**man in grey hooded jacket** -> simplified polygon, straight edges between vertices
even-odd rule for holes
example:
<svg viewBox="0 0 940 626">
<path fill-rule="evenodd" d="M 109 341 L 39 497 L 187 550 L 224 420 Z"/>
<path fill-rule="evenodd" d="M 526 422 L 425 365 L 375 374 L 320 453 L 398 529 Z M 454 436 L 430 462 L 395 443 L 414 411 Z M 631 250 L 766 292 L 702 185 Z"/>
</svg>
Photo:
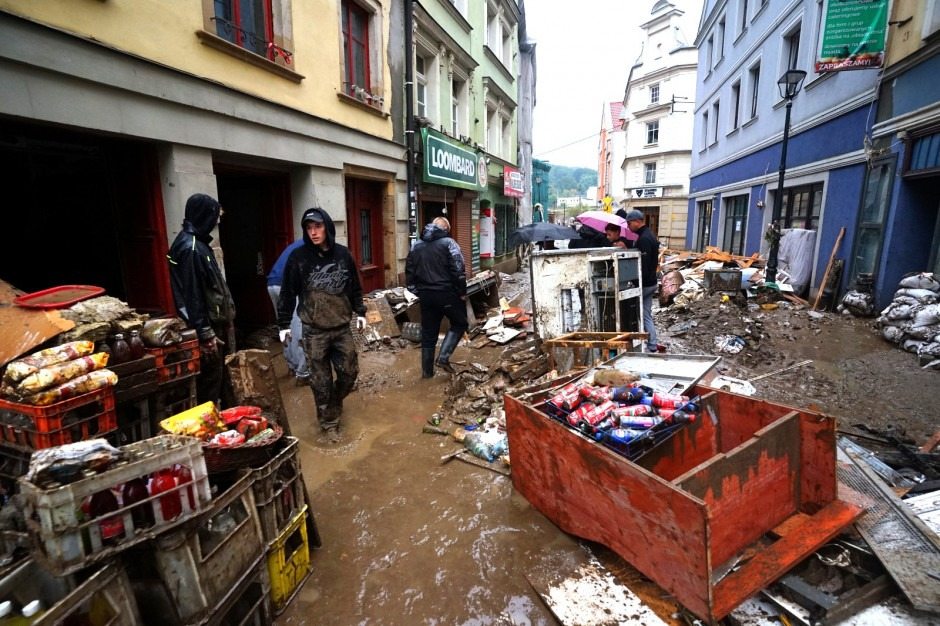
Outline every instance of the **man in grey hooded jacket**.
<svg viewBox="0 0 940 626">
<path fill-rule="evenodd" d="M 292 252 L 286 262 L 278 305 L 278 325 L 282 342 L 289 340 L 291 320 L 295 307 L 302 323 L 302 343 L 310 374 L 310 386 L 314 396 L 320 426 L 332 443 L 338 441 L 343 400 L 354 388 L 359 370 L 357 353 L 350 325 L 355 313 L 358 328 L 365 328 L 365 310 L 357 265 L 347 248 L 335 242 L 335 225 L 326 211 L 318 207 L 305 210 L 301 220 L 304 243 Z"/>
</svg>

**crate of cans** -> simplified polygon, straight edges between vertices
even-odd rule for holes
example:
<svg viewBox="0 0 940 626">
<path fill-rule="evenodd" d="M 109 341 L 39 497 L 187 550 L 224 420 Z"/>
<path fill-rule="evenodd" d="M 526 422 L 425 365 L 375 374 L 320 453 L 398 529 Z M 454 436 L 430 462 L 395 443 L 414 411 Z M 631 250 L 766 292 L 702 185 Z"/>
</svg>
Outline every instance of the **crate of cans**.
<svg viewBox="0 0 940 626">
<path fill-rule="evenodd" d="M 25 496 L 27 527 L 34 544 L 33 554 L 46 568 L 58 575 L 64 575 L 110 557 L 127 548 L 169 530 L 198 515 L 211 505 L 212 498 L 200 440 L 194 438 L 174 435 L 162 435 L 116 448 L 101 439 L 46 450 L 31 459 L 30 471 L 19 479 L 20 492 Z M 81 456 L 73 454 L 80 445 Z"/>
</svg>

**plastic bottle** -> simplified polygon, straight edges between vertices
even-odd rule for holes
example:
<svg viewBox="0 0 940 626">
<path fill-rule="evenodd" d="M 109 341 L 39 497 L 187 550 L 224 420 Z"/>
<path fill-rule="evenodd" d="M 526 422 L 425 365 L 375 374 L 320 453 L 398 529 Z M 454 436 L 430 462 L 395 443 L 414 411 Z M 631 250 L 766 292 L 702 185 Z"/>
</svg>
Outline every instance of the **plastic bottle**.
<svg viewBox="0 0 940 626">
<path fill-rule="evenodd" d="M 23 624 L 31 624 L 37 621 L 44 611 L 43 610 L 40 602 L 38 599 L 30 602 L 23 606 L 21 614 L 24 619 Z"/>
<path fill-rule="evenodd" d="M 128 342 L 130 350 L 130 360 L 136 360 L 142 358 L 146 353 L 146 348 L 140 336 L 140 331 L 135 329 L 130 331 L 130 336 Z"/>
<path fill-rule="evenodd" d="M 187 483 L 191 483 L 193 479 L 191 469 L 183 464 L 176 464 L 173 469 L 173 473 L 179 486 Z M 187 493 L 190 512 L 195 511 L 196 506 L 193 488 L 192 486 L 185 487 L 185 492 Z"/>
<path fill-rule="evenodd" d="M 130 346 L 125 339 L 123 333 L 118 333 L 114 335 L 111 346 L 112 354 L 109 360 L 111 364 L 119 364 L 131 360 Z"/>
<path fill-rule="evenodd" d="M 182 502 L 179 492 L 174 492 L 159 498 L 162 521 L 167 522 L 172 520 L 179 516 L 182 512 Z M 158 471 L 155 476 L 151 479 L 150 488 L 151 495 L 155 495 L 166 492 L 175 490 L 176 486 L 176 479 L 173 475 L 171 468 L 165 468 Z"/>
<path fill-rule="evenodd" d="M 145 500 L 149 497 L 149 493 L 146 483 L 142 478 L 138 477 L 130 480 L 125 483 L 122 488 L 122 496 L 124 505 L 127 506 Z M 155 525 L 152 503 L 144 503 L 131 509 L 131 512 L 135 530 L 139 530 Z"/>
<path fill-rule="evenodd" d="M 98 520 L 98 524 L 102 543 L 104 545 L 114 545 L 124 536 L 124 525 L 121 515 L 106 517 L 107 514 L 120 508 L 116 497 L 110 489 L 105 489 L 92 495 L 89 503 L 88 512 L 91 519 Z"/>
<path fill-rule="evenodd" d="M 15 622 L 11 621 L 14 619 L 12 614 L 13 612 L 12 602 L 8 600 L 0 603 L 0 625 L 5 626 Z"/>
</svg>

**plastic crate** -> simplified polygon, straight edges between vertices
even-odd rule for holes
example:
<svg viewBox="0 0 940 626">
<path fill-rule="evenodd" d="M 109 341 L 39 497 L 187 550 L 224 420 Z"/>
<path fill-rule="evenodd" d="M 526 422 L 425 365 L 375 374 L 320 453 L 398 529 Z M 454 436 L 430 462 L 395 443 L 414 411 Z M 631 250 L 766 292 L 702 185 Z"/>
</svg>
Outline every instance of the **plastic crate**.
<svg viewBox="0 0 940 626">
<path fill-rule="evenodd" d="M 49 570 L 60 575 L 70 573 L 122 551 L 128 547 L 149 539 L 192 518 L 208 508 L 212 500 L 201 444 L 198 439 L 174 435 L 162 435 L 121 447 L 130 460 L 108 470 L 66 485 L 48 488 L 39 487 L 23 478 L 19 479 L 20 490 L 26 499 L 27 527 L 35 545 L 34 555 Z M 176 464 L 188 467 L 192 475 L 192 481 L 104 515 L 85 519 L 82 510 L 83 502 L 94 494 L 107 489 L 118 489 L 129 480 L 141 477 L 145 479 L 151 474 Z M 123 535 L 106 543 L 102 539 L 99 525 L 102 520 L 120 516 L 123 523 Z M 150 507 L 153 512 L 154 525 L 136 529 L 131 511 L 139 506 Z M 163 519 L 160 499 L 179 497 L 182 513 L 173 519 Z"/>
<path fill-rule="evenodd" d="M 83 574 L 84 581 L 79 584 L 76 577 L 54 577 L 33 560 L 27 560 L 0 580 L 0 598 L 11 600 L 19 607 L 33 600 L 39 600 L 44 610 L 39 617 L 30 623 L 37 626 L 74 623 L 106 623 L 110 626 L 136 626 L 142 622 L 130 583 L 123 569 L 114 563 L 108 564 L 89 576 Z"/>
<path fill-rule="evenodd" d="M 266 626 L 273 623 L 273 617 L 271 607 L 266 565 L 263 561 L 259 561 L 256 567 L 248 573 L 245 580 L 235 586 L 227 599 L 214 611 L 207 621 L 207 626 Z"/>
<path fill-rule="evenodd" d="M 110 386 L 46 406 L 37 406 L 12 402 L 0 398 L 0 440 L 28 449 L 42 449 L 102 436 L 117 429 L 114 390 Z"/>
<path fill-rule="evenodd" d="M 169 593 L 181 621 L 188 624 L 205 620 L 230 598 L 235 588 L 255 571 L 265 555 L 249 477 L 243 476 L 213 501 L 212 506 L 201 514 L 197 520 L 173 532 L 159 536 L 152 543 L 155 568 Z"/>
<path fill-rule="evenodd" d="M 268 549 L 267 562 L 272 606 L 275 616 L 283 611 L 311 573 L 311 563 L 306 521 L 308 509 L 305 505 Z"/>
<path fill-rule="evenodd" d="M 271 461 L 259 468 L 248 471 L 252 479 L 252 486 L 264 541 L 269 544 L 277 539 L 285 528 L 295 519 L 297 513 L 305 504 L 305 488 L 302 477 L 298 453 L 298 439 L 294 437 L 283 437 L 280 449 Z"/>
<path fill-rule="evenodd" d="M 189 377 L 197 375 L 200 371 L 200 352 L 198 339 L 192 339 L 169 346 L 153 348 L 146 348 L 146 352 L 154 357 L 159 383 L 164 384 L 171 383 Z"/>
<path fill-rule="evenodd" d="M 197 403 L 196 377 L 189 377 L 161 386 L 159 390 L 150 396 L 150 413 L 153 423 L 158 423 L 168 417 L 195 407 Z"/>
<path fill-rule="evenodd" d="M 0 443 L 0 477 L 8 478 L 14 480 L 25 474 L 28 469 L 31 451 L 15 446 L 11 446 Z"/>
<path fill-rule="evenodd" d="M 151 419 L 150 399 L 145 397 L 117 404 L 116 410 L 118 423 L 116 431 L 107 437 L 115 445 L 120 446 L 150 438 L 156 431 Z"/>
</svg>

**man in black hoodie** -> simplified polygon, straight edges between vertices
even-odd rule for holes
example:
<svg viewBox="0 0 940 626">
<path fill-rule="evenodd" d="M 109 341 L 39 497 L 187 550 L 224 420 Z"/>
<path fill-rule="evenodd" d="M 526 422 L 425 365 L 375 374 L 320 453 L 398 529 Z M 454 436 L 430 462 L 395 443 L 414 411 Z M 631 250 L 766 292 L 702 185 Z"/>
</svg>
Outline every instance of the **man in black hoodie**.
<svg viewBox="0 0 940 626">
<path fill-rule="evenodd" d="M 362 289 L 355 261 L 347 248 L 335 242 L 335 226 L 330 216 L 321 208 L 309 208 L 303 215 L 301 221 L 304 243 L 292 252 L 286 262 L 278 305 L 278 325 L 282 342 L 289 341 L 291 320 L 295 307 L 302 323 L 302 344 L 310 373 L 310 384 L 317 407 L 318 420 L 329 441 L 336 443 L 339 439 L 339 426 L 343 400 L 355 386 L 359 370 L 357 353 L 350 326 L 354 313 L 359 330 L 366 326 Z"/>
<path fill-rule="evenodd" d="M 178 315 L 191 328 L 195 329 L 200 342 L 201 358 L 201 370 L 197 380 L 197 398 L 200 403 L 209 401 L 220 402 L 225 351 L 234 352 L 234 325 L 235 309 L 231 294 L 210 245 L 213 238 L 210 234 L 221 219 L 222 208 L 217 200 L 205 194 L 193 194 L 186 202 L 183 228 L 175 239 L 168 254 L 171 284 Z"/>
<path fill-rule="evenodd" d="M 468 327 L 466 308 L 466 280 L 464 260 L 459 246 L 450 236 L 450 223 L 445 217 L 438 217 L 425 226 L 420 240 L 413 247 L 406 260 L 406 285 L 419 296 L 422 330 L 422 378 L 433 378 L 435 361 L 434 356 L 442 319 L 446 316 L 450 325 L 442 343 L 436 364 L 446 371 L 453 373 L 454 369 L 448 360 Z"/>
</svg>

